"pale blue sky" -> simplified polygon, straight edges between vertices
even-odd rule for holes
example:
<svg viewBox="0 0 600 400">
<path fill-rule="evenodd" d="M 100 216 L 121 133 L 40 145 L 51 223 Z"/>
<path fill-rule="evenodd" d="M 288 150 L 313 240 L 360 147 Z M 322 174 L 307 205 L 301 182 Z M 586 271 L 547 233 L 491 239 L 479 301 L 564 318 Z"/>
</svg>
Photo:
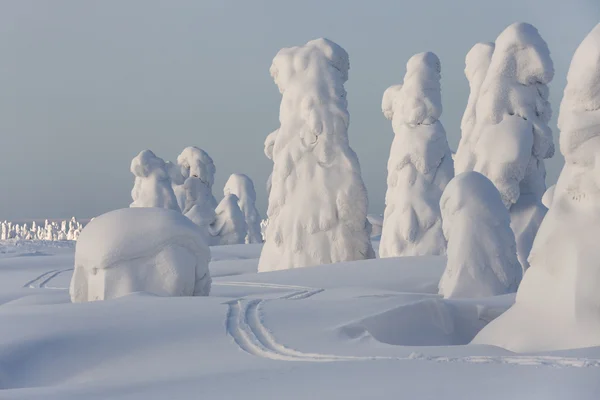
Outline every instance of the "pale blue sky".
<svg viewBox="0 0 600 400">
<path fill-rule="evenodd" d="M 167 160 L 173 160 L 186 145 L 202 146 L 214 158 L 217 170 L 214 192 L 219 200 L 226 177 L 233 172 L 245 172 L 255 181 L 261 213 L 266 207 L 264 184 L 272 165 L 263 155 L 263 138 L 278 126 L 279 94 L 268 73 L 272 58 L 280 48 L 302 44 L 316 37 L 327 37 L 347 49 L 351 59 L 350 79 L 346 86 L 351 116 L 350 141 L 359 157 L 373 212 L 383 211 L 387 160 L 392 137 L 391 125 L 380 112 L 381 95 L 388 86 L 402 81 L 405 63 L 413 53 L 435 51 L 442 61 L 444 113 L 441 118 L 453 149 L 458 144 L 460 119 L 468 97 L 468 85 L 463 74 L 465 53 L 478 41 L 491 41 L 509 24 L 520 20 L 535 25 L 549 44 L 556 67 L 556 77 L 551 86 L 551 99 L 556 116 L 570 59 L 580 41 L 600 19 L 600 1 L 596 0 L 303 0 L 299 1 L 197 0 L 70 0 L 2 0 L 0 10 L 0 219 L 88 217 L 129 205 L 133 177 L 129 172 L 129 161 L 142 149 L 148 148 Z M 555 181 L 563 161 L 557 158 L 549 162 L 549 183 Z"/>
</svg>

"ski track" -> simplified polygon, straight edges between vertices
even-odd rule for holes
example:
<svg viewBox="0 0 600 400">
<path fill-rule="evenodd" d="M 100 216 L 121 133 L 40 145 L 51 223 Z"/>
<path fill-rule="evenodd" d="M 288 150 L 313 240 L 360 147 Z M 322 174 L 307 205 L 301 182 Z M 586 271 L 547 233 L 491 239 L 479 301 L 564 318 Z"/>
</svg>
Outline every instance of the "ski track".
<svg viewBox="0 0 600 400">
<path fill-rule="evenodd" d="M 243 298 L 228 302 L 228 313 L 226 323 L 226 332 L 243 351 L 255 356 L 273 360 L 299 362 L 330 362 L 387 360 L 406 361 L 411 360 L 442 363 L 484 364 L 547 367 L 556 368 L 600 368 L 600 359 L 575 358 L 552 356 L 473 356 L 455 357 L 426 355 L 414 352 L 406 357 L 364 356 L 348 356 L 313 353 L 307 353 L 287 347 L 279 342 L 263 323 L 262 307 L 267 301 L 286 300 L 299 300 L 307 298 L 323 291 L 323 289 L 307 288 L 302 289 L 276 299 L 255 299 L 247 301 Z M 259 287 L 274 287 L 265 285 Z M 275 285 L 282 289 L 279 285 Z"/>
<path fill-rule="evenodd" d="M 24 288 L 35 288 L 56 289 L 60 289 L 64 290 L 66 288 L 52 287 L 47 286 L 50 281 L 55 278 L 59 275 L 65 272 L 73 270 L 73 268 L 66 268 L 68 269 L 56 270 L 51 270 L 44 273 L 23 285 Z"/>
</svg>

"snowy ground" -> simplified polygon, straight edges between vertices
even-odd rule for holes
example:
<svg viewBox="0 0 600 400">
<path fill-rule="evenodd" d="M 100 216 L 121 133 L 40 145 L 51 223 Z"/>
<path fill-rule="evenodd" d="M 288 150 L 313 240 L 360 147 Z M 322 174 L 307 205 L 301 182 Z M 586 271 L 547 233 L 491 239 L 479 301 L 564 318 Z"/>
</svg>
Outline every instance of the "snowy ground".
<svg viewBox="0 0 600 400">
<path fill-rule="evenodd" d="M 68 242 L 33 243 L 0 243 L 0 398 L 5 399 L 336 399 L 600 399 L 600 348 L 519 356 L 498 348 L 466 345 L 478 330 L 512 304 L 514 295 L 473 301 L 445 301 L 434 293 L 446 260 L 436 257 L 373 260 L 270 273 L 256 274 L 260 245 L 214 246 L 211 268 L 214 279 L 211 297 L 161 298 L 141 293 L 105 302 L 70 304 L 67 288 L 72 271 L 74 249 Z"/>
</svg>

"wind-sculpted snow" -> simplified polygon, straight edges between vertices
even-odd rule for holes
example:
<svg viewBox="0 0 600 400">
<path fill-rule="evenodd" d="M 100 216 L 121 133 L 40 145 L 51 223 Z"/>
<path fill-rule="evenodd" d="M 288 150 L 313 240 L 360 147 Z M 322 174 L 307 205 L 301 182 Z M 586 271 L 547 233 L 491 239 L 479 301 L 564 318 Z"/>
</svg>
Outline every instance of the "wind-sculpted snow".
<svg viewBox="0 0 600 400">
<path fill-rule="evenodd" d="M 134 187 L 131 193 L 133 201 L 129 207 L 152 207 L 163 208 L 180 211 L 179 205 L 175 196 L 164 160 L 158 157 L 151 150 L 143 150 L 132 160 L 130 169 L 135 178 Z"/>
<path fill-rule="evenodd" d="M 212 209 L 216 208 L 217 204 L 216 200 L 212 194 L 212 187 L 214 183 L 214 176 L 216 172 L 216 168 L 212 159 L 204 150 L 194 146 L 190 146 L 185 148 L 177 158 L 177 163 L 180 167 L 184 180 L 190 177 L 194 177 L 198 178 L 207 186 L 210 191 L 210 198 Z"/>
<path fill-rule="evenodd" d="M 454 174 L 451 152 L 447 142 L 445 130 L 439 120 L 442 111 L 440 82 L 441 74 L 440 61 L 434 53 L 421 53 L 412 57 L 407 64 L 407 71 L 403 85 L 394 85 L 385 91 L 382 102 L 382 110 L 387 119 L 391 120 L 395 136 L 391 147 L 388 168 L 386 203 L 379 253 L 381 257 L 428 255 L 440 255 L 445 253 L 446 242 L 443 236 L 439 202 L 443 190 Z"/>
<path fill-rule="evenodd" d="M 448 241 L 447 265 L 439 285 L 439 291 L 445 298 L 456 297 L 486 297 L 515 292 L 522 276 L 522 271 L 516 255 L 516 247 L 514 235 L 510 227 L 510 218 L 494 185 L 484 176 L 476 172 L 467 172 L 457 176 L 448 184 L 441 199 L 444 234 Z"/>
<path fill-rule="evenodd" d="M 157 208 L 129 208 L 110 212 L 94 219 L 83 230 L 77 243 L 75 254 L 75 267 L 70 286 L 70 294 L 73 302 L 82 302 L 111 299 L 135 292 L 142 291 L 164 296 L 176 296 L 209 295 L 211 281 L 208 265 L 210 258 L 210 250 L 197 226 L 179 212 Z"/>
<path fill-rule="evenodd" d="M 252 180 L 247 175 L 241 174 L 232 174 L 226 183 L 224 189 L 224 195 L 232 194 L 238 196 L 238 204 L 245 217 L 247 226 L 246 243 L 262 243 L 261 226 L 260 228 L 261 219 L 255 206 L 256 198 L 256 194 Z"/>
<path fill-rule="evenodd" d="M 535 239 L 529 260 L 531 264 L 518 291 L 515 305 L 476 337 L 475 342 L 500 346 L 515 351 L 534 351 L 596 346 L 600 345 L 600 292 L 597 287 L 600 277 L 600 249 L 596 242 L 600 234 L 600 184 L 598 180 L 598 163 L 600 152 L 600 25 L 597 25 L 581 44 L 572 59 L 559 115 L 560 148 L 566 162 L 554 190 L 550 208 L 542 223 Z"/>
<path fill-rule="evenodd" d="M 361 177 L 357 156 L 349 145 L 347 132 L 349 120 L 344 82 L 348 79 L 349 59 L 344 49 L 327 39 L 316 39 L 303 46 L 282 49 L 273 60 L 270 72 L 282 95 L 280 110 L 280 125 L 272 151 L 274 164 L 267 216 L 269 221 L 266 233 L 266 239 L 259 265 L 259 271 L 269 271 L 375 257 L 367 231 L 367 193 Z"/>
</svg>

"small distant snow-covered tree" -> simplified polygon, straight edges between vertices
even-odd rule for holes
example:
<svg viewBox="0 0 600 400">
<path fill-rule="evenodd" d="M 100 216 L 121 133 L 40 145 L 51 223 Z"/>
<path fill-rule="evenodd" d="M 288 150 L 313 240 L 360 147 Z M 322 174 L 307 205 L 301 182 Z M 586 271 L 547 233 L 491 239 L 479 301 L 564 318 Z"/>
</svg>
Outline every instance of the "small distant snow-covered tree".
<svg viewBox="0 0 600 400">
<path fill-rule="evenodd" d="M 239 199 L 233 193 L 225 196 L 216 208 L 216 218 L 211 227 L 211 233 L 214 238 L 214 244 L 224 245 L 241 244 L 245 243 L 245 239 L 247 232 L 247 227 L 245 217 L 238 204 Z"/>
<path fill-rule="evenodd" d="M 265 242 L 259 262 L 260 272 L 371 258 L 374 254 L 368 233 L 366 216 L 368 205 L 366 189 L 362 180 L 357 156 L 350 147 L 347 133 L 349 121 L 344 83 L 348 80 L 349 62 L 348 53 L 338 45 L 326 39 L 316 39 L 302 46 L 281 49 L 274 58 L 270 72 L 282 95 L 280 110 L 280 125 L 273 148 L 274 163 L 267 215 L 269 219 Z"/>
<path fill-rule="evenodd" d="M 446 298 L 455 297 L 486 297 L 515 292 L 522 277 L 522 270 L 517 258 L 514 234 L 510 227 L 510 217 L 495 186 L 484 176 L 476 172 L 466 172 L 455 177 L 447 186 L 441 198 L 441 208 L 444 234 L 448 242 L 447 253 L 447 265 L 439 285 L 439 293 Z"/>
<path fill-rule="evenodd" d="M 487 73 L 495 47 L 494 43 L 476 43 L 468 53 L 465 60 L 465 68 L 464 72 L 470 87 L 470 93 L 467 105 L 461 123 L 461 138 L 454 159 L 455 172 L 458 174 L 473 169 L 474 160 L 473 147 L 475 144 L 472 136 L 478 137 L 472 132 L 476 125 L 476 109 L 477 101 L 482 85 Z"/>
<path fill-rule="evenodd" d="M 519 260 L 524 270 L 528 267 L 527 259 L 536 233 L 547 210 L 540 201 L 546 189 L 544 160 L 553 156 L 554 146 L 551 129 L 548 125 L 551 115 L 551 108 L 548 100 L 549 90 L 547 85 L 553 79 L 554 71 L 548 47 L 535 27 L 525 23 L 516 23 L 508 27 L 498 36 L 488 70 L 477 99 L 476 110 L 476 125 L 471 134 L 474 158 L 472 169 L 483 174 L 490 179 L 499 190 L 504 204 L 511 214 L 511 224 L 516 238 Z"/>
<path fill-rule="evenodd" d="M 443 235 L 439 203 L 443 190 L 454 174 L 452 158 L 445 131 L 439 119 L 442 112 L 440 78 L 441 66 L 438 57 L 431 52 L 416 54 L 408 61 L 403 86 L 395 85 L 386 90 L 382 104 L 384 115 L 391 120 L 395 136 L 391 148 L 388 164 L 388 187 L 386 195 L 386 204 L 379 252 L 381 257 L 429 255 L 440 255 L 445 253 L 446 243 Z"/>
<path fill-rule="evenodd" d="M 131 171 L 135 177 L 134 187 L 131 194 L 133 201 L 129 207 L 154 207 L 170 209 L 180 211 L 164 161 L 149 150 L 144 150 L 137 155 L 131 162 Z"/>
<path fill-rule="evenodd" d="M 196 177 L 191 176 L 186 179 L 184 186 L 186 193 L 185 192 L 186 203 L 183 210 L 184 214 L 193 222 L 201 228 L 205 236 L 207 245 L 217 244 L 213 238 L 212 233 L 212 224 L 215 224 L 216 216 L 215 210 L 211 204 L 211 195 L 210 190 L 206 184 Z"/>
<path fill-rule="evenodd" d="M 217 204 L 216 200 L 212 194 L 212 187 L 214 183 L 214 176 L 216 172 L 216 168 L 212 159 L 204 150 L 194 146 L 190 146 L 185 148 L 177 158 L 177 162 L 180 167 L 182 176 L 184 180 L 190 177 L 194 177 L 198 178 L 207 186 L 210 191 L 210 203 L 213 208 L 216 208 Z"/>
<path fill-rule="evenodd" d="M 261 228 L 260 226 L 261 220 L 255 205 L 256 199 L 256 194 L 252 180 L 246 174 L 236 174 L 231 175 L 225 185 L 224 190 L 224 196 L 231 194 L 238 196 L 238 204 L 245 217 L 247 228 L 246 243 L 262 243 Z"/>
</svg>

